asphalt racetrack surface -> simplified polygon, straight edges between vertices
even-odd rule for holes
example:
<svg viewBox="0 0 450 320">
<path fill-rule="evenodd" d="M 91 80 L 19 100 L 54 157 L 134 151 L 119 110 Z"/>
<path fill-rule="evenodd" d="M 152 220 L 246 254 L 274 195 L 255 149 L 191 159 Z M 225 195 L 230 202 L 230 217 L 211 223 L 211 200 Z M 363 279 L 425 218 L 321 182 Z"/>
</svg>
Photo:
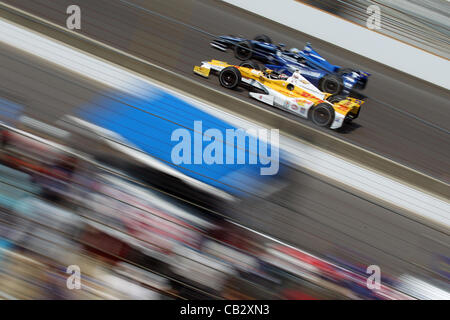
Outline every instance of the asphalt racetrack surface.
<svg viewBox="0 0 450 320">
<path fill-rule="evenodd" d="M 231 52 L 223 53 L 210 47 L 211 36 L 203 32 L 215 35 L 232 34 L 251 38 L 259 34 L 267 34 L 276 42 L 285 43 L 287 47 L 301 48 L 309 41 L 322 55 L 334 64 L 363 70 L 372 74 L 368 86 L 363 92 L 371 99 L 362 107 L 361 115 L 353 124 L 338 132 L 325 129 L 332 134 L 448 183 L 450 179 L 450 141 L 449 137 L 450 123 L 450 93 L 446 90 L 435 86 L 310 36 L 220 2 L 212 0 L 80 0 L 76 2 L 82 10 L 82 26 L 78 32 L 149 61 L 221 90 L 217 78 L 204 79 L 192 73 L 193 65 L 212 58 L 224 60 L 230 63 L 238 63 Z M 70 0 L 6 0 L 5 2 L 62 26 L 66 26 L 66 8 L 74 2 Z M 227 92 L 256 104 L 313 126 L 310 122 L 272 108 L 249 98 L 246 90 Z M 417 61 L 418 67 L 424 67 L 421 62 Z"/>
<path fill-rule="evenodd" d="M 299 169 L 289 173 L 288 187 L 281 190 L 266 199 L 251 199 L 228 209 L 224 213 L 243 225 L 260 231 L 316 254 L 325 255 L 337 255 L 345 251 L 355 257 L 363 257 L 365 263 L 379 265 L 382 271 L 398 275 L 405 272 L 427 276 L 434 275 L 434 265 L 438 253 L 449 257 L 448 235 L 407 218 L 404 212 L 393 211 L 316 177 L 307 174 Z M 67 70 L 60 70 L 53 65 L 42 60 L 4 45 L 0 45 L 0 94 L 26 106 L 25 113 L 30 116 L 53 124 L 65 114 L 76 114 L 79 107 L 88 103 L 96 96 L 105 91 L 105 87 L 74 74 Z"/>
</svg>

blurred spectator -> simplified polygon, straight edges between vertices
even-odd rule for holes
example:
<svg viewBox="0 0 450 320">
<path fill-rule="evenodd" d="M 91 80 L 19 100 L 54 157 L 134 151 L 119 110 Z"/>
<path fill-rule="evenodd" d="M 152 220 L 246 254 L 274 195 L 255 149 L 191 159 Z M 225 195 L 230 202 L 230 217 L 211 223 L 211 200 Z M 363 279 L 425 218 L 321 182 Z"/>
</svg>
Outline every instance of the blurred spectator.
<svg viewBox="0 0 450 320">
<path fill-rule="evenodd" d="M 405 299 L 409 297 L 385 286 L 377 292 L 367 289 L 365 279 L 361 271 L 364 265 L 357 266 L 345 260 L 335 261 L 339 266 L 296 249 L 275 243 L 217 216 L 213 218 L 207 210 L 200 209 L 194 204 L 177 199 L 143 186 L 137 176 L 131 180 L 82 161 L 75 156 L 66 154 L 45 141 L 2 130 L 0 155 L 4 165 L 0 165 L 0 275 L 0 296 L 7 298 L 32 299 L 165 299 L 179 297 L 194 299 L 342 299 L 346 298 L 385 299 Z M 66 270 L 69 265 L 78 265 L 82 272 L 82 290 L 68 290 L 66 286 L 67 275 Z M 191 190 L 189 197 L 195 200 L 195 192 Z M 155 177 L 155 171 L 145 178 Z M 164 182 L 159 175 L 159 184 Z"/>
</svg>

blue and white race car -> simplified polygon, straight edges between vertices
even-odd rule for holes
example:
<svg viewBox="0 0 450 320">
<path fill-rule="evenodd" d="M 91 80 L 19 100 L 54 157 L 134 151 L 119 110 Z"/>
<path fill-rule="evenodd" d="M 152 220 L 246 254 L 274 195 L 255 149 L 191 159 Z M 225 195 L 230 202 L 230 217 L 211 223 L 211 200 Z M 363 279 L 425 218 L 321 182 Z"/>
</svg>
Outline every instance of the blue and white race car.
<svg viewBox="0 0 450 320">
<path fill-rule="evenodd" d="M 222 51 L 232 48 L 237 59 L 245 61 L 254 68 L 258 68 L 257 64 L 250 62 L 252 59 L 264 63 L 266 67 L 280 74 L 291 76 L 293 72 L 297 70 L 309 81 L 320 89 L 321 91 L 333 94 L 343 94 L 347 95 L 354 92 L 365 88 L 370 74 L 360 70 L 355 70 L 334 65 L 330 63 L 314 50 L 309 43 L 301 50 L 294 48 L 285 51 L 284 44 L 274 45 L 269 37 L 264 35 L 259 35 L 253 40 L 248 40 L 243 38 L 231 36 L 221 36 L 211 42 L 211 46 Z"/>
</svg>

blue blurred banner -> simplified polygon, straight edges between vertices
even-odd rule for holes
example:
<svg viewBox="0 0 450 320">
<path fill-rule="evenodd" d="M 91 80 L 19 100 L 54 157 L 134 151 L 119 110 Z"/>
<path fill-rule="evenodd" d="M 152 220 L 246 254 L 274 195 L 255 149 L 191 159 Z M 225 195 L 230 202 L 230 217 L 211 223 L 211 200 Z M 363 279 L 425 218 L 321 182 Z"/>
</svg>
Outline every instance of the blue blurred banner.
<svg viewBox="0 0 450 320">
<path fill-rule="evenodd" d="M 159 88 L 148 84 L 144 91 L 141 87 L 139 96 L 117 92 L 109 92 L 81 108 L 80 117 L 91 123 L 114 132 L 119 135 L 133 146 L 138 148 L 151 156 L 178 170 L 186 175 L 233 194 L 240 194 L 244 191 L 250 192 L 260 189 L 270 179 L 276 176 L 261 176 L 261 169 L 273 166 L 274 170 L 278 168 L 278 141 L 275 147 L 257 138 L 247 138 L 244 143 L 226 144 L 225 139 L 227 135 L 226 130 L 234 130 L 238 128 L 202 110 L 198 107 Z M 187 134 L 192 144 L 187 156 L 191 163 L 174 164 L 172 157 L 173 148 L 180 144 L 181 138 L 175 136 L 172 142 L 172 135 L 176 129 Z M 222 145 L 223 154 L 211 154 L 231 164 L 224 164 L 218 163 L 206 164 L 203 156 L 205 148 L 214 141 Z M 215 139 L 204 132 L 212 128 L 219 137 Z M 245 163 L 238 165 L 238 156 L 242 160 L 245 155 Z M 260 150 L 267 153 L 267 157 L 258 155 Z M 202 141 L 205 136 L 209 137 L 212 141 Z M 255 164 L 255 151 L 258 157 Z M 226 151 L 234 151 L 232 155 Z M 220 136 L 225 140 L 220 141 Z"/>
</svg>

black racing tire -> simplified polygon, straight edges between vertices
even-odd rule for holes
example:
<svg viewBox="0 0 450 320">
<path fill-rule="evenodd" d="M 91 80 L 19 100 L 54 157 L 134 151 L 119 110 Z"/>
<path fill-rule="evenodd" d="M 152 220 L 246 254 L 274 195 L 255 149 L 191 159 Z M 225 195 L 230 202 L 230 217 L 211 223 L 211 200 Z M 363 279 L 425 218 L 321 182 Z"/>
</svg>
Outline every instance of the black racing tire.
<svg viewBox="0 0 450 320">
<path fill-rule="evenodd" d="M 343 95 L 335 94 L 337 95 L 332 95 L 327 98 L 327 102 L 328 101 L 333 104 L 346 99 L 347 97 Z"/>
<path fill-rule="evenodd" d="M 271 38 L 266 35 L 262 34 L 263 35 L 259 35 L 255 36 L 254 40 L 259 42 L 263 42 L 267 43 L 272 44 L 272 42 Z"/>
<path fill-rule="evenodd" d="M 251 42 L 249 41 L 242 41 L 238 43 L 237 43 L 234 48 L 235 57 L 240 60 L 244 61 L 246 60 L 250 60 L 253 55 L 253 46 Z"/>
<path fill-rule="evenodd" d="M 248 68 L 257 70 L 261 70 L 259 65 L 258 64 L 258 63 L 248 60 L 246 61 L 244 61 L 240 63 L 240 66 Z"/>
<path fill-rule="evenodd" d="M 334 74 L 326 74 L 320 81 L 319 85 L 319 89 L 324 92 L 333 94 L 334 95 L 341 93 L 344 87 L 344 86 L 343 82 L 341 78 Z"/>
<path fill-rule="evenodd" d="M 312 108 L 309 114 L 309 117 L 312 122 L 316 125 L 320 127 L 329 127 L 332 123 L 334 120 L 335 115 L 333 107 L 330 104 L 326 103 L 320 103 Z"/>
<path fill-rule="evenodd" d="M 219 74 L 219 81 L 222 86 L 229 89 L 234 89 L 240 84 L 241 80 L 241 74 L 239 70 L 235 67 L 225 67 Z"/>
</svg>

